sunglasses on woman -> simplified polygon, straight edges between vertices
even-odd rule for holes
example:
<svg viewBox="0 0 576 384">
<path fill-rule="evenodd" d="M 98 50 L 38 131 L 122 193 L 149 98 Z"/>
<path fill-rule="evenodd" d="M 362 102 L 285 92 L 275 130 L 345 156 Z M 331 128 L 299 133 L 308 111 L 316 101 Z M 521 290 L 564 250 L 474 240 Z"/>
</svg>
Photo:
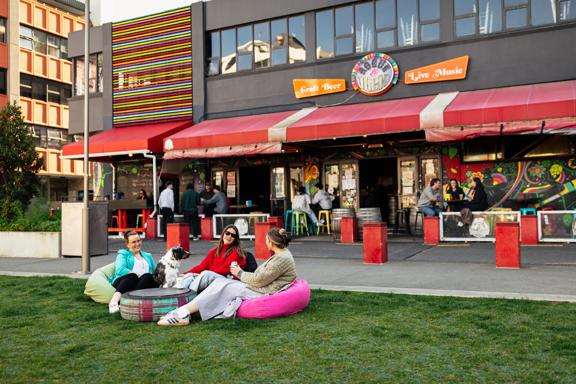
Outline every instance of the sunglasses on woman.
<svg viewBox="0 0 576 384">
<path fill-rule="evenodd" d="M 232 236 L 230 237 L 236 238 L 238 237 L 236 233 L 231 232 L 227 231 L 225 231 L 224 234 L 226 236 Z"/>
</svg>

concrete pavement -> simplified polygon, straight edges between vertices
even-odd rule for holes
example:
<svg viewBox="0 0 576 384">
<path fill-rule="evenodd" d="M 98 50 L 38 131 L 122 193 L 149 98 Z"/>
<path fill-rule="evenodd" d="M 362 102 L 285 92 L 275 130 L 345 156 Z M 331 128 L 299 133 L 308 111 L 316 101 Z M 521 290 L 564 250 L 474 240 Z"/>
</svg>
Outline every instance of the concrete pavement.
<svg viewBox="0 0 576 384">
<path fill-rule="evenodd" d="M 306 279 L 313 287 L 323 289 L 449 296 L 478 297 L 523 298 L 538 300 L 567 301 L 576 302 L 576 245 L 545 245 L 522 247 L 522 270 L 496 269 L 494 265 L 494 244 L 446 244 L 439 246 L 424 246 L 419 238 L 390 239 L 389 248 L 389 262 L 381 265 L 367 265 L 362 263 L 362 243 L 345 245 L 329 241 L 325 238 L 297 239 L 289 246 L 295 257 L 299 277 Z M 50 274 L 85 277 L 74 273 L 81 268 L 80 258 L 43 259 L 25 258 L 0 258 L 0 274 L 13 275 L 35 275 Z M 184 261 L 181 271 L 196 265 L 216 242 L 194 241 L 191 245 L 192 257 Z M 91 257 L 91 271 L 114 261 L 116 251 L 124 245 L 120 239 L 109 239 L 109 255 Z M 144 243 L 144 249 L 152 253 L 157 260 L 164 252 L 165 242 L 147 239 Z M 243 241 L 244 248 L 253 252 L 254 242 Z"/>
</svg>

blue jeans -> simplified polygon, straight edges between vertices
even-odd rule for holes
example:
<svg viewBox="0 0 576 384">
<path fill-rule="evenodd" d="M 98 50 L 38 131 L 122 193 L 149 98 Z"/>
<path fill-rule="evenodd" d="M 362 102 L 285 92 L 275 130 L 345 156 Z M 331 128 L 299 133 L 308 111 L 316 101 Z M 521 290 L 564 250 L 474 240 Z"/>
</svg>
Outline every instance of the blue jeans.
<svg viewBox="0 0 576 384">
<path fill-rule="evenodd" d="M 422 206 L 418 208 L 424 215 L 425 216 L 439 216 L 440 209 L 438 207 L 428 206 Z"/>
</svg>

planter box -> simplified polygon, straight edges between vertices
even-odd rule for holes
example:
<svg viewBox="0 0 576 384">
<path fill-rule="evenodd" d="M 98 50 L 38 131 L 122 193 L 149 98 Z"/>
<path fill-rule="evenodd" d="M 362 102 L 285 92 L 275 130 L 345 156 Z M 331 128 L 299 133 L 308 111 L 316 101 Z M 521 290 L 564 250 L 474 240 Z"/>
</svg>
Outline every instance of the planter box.
<svg viewBox="0 0 576 384">
<path fill-rule="evenodd" d="M 33 258 L 57 258 L 61 257 L 60 232 L 0 232 L 0 257 Z"/>
</svg>

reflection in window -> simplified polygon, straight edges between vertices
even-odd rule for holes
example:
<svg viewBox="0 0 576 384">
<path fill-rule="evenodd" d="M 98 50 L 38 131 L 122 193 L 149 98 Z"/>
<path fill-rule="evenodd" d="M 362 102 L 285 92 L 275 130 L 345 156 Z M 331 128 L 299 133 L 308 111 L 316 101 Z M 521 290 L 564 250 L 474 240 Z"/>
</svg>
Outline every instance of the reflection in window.
<svg viewBox="0 0 576 384">
<path fill-rule="evenodd" d="M 237 70 L 239 71 L 252 69 L 252 26 L 245 26 L 237 29 L 237 62 L 238 60 Z"/>
<path fill-rule="evenodd" d="M 33 49 L 33 36 L 32 29 L 22 25 L 20 27 L 20 47 L 31 50 Z"/>
<path fill-rule="evenodd" d="M 20 74 L 20 96 L 42 101 L 65 105 L 67 104 L 67 100 L 71 95 L 71 89 L 70 85 L 60 83 L 41 78 L 24 74 Z"/>
<path fill-rule="evenodd" d="M 396 24 L 396 13 L 395 0 L 378 0 L 375 2 L 376 24 L 376 45 L 377 49 L 384 49 L 396 46 L 396 30 L 395 32 Z"/>
<path fill-rule="evenodd" d="M 0 94 L 7 94 L 7 82 L 6 73 L 7 73 L 6 69 L 0 68 Z"/>
<path fill-rule="evenodd" d="M 56 57 L 60 57 L 60 40 L 57 36 L 48 35 L 47 38 L 47 51 L 48 55 Z"/>
<path fill-rule="evenodd" d="M 418 19 L 417 10 L 418 4 L 417 0 L 402 0 L 397 3 L 398 10 L 397 14 L 398 22 L 398 42 L 399 46 L 411 46 L 418 43 Z"/>
<path fill-rule="evenodd" d="M 531 14 L 531 25 L 535 26 L 555 23 L 557 21 L 556 16 L 555 2 L 547 0 L 532 0 L 530 6 L 531 4 L 530 16 Z"/>
<path fill-rule="evenodd" d="M 263 22 L 265 23 L 254 24 L 254 60 L 255 68 L 264 68 L 270 66 L 270 22 Z"/>
<path fill-rule="evenodd" d="M 476 13 L 476 0 L 454 0 L 454 14 L 456 17 L 461 16 L 467 15 L 468 14 L 472 14 Z"/>
<path fill-rule="evenodd" d="M 353 24 L 353 11 L 352 6 L 348 6 L 335 9 L 335 31 L 336 51 L 336 55 L 353 54 L 353 35 L 354 31 Z"/>
<path fill-rule="evenodd" d="M 66 39 L 60 39 L 60 58 L 62 59 L 69 60 L 68 57 L 68 44 Z"/>
<path fill-rule="evenodd" d="M 289 18 L 289 64 L 305 62 L 306 61 L 305 34 L 305 21 L 304 16 L 298 16 Z"/>
<path fill-rule="evenodd" d="M 222 54 L 221 65 L 221 73 L 223 74 L 236 72 L 236 31 L 233 27 L 232 29 L 223 30 L 221 33 L 221 50 Z"/>
<path fill-rule="evenodd" d="M 220 56 L 221 58 L 220 49 L 220 32 L 212 32 L 210 35 L 210 43 L 208 47 L 210 51 L 208 52 L 207 56 L 209 57 L 208 70 L 208 76 L 216 75 L 220 73 Z"/>
<path fill-rule="evenodd" d="M 561 0 L 559 4 L 560 14 L 560 20 L 563 20 L 561 21 L 576 19 L 576 0 Z"/>
<path fill-rule="evenodd" d="M 369 2 L 356 5 L 355 16 L 356 44 L 356 52 L 368 52 L 374 50 L 374 16 L 373 3 Z"/>
<path fill-rule="evenodd" d="M 287 23 L 286 19 L 279 19 L 271 22 L 272 49 L 271 56 L 271 61 L 273 66 L 275 65 L 286 64 L 287 60 Z"/>
<path fill-rule="evenodd" d="M 420 21 L 432 21 L 440 19 L 440 0 L 420 0 Z"/>
<path fill-rule="evenodd" d="M 6 19 L 2 17 L 0 17 L 0 43 L 5 43 L 6 41 Z"/>
<path fill-rule="evenodd" d="M 47 53 L 46 34 L 45 32 L 37 30 L 33 30 L 33 50 L 40 53 L 45 54 Z"/>
<path fill-rule="evenodd" d="M 334 57 L 334 35 L 333 10 L 328 10 L 316 13 L 316 59 L 322 59 Z"/>
<path fill-rule="evenodd" d="M 497 32 L 502 30 L 502 0 L 479 0 L 479 34 L 487 34 Z"/>
<path fill-rule="evenodd" d="M 99 92 L 103 92 L 103 57 L 102 53 L 90 55 L 89 80 L 90 93 Z M 74 59 L 74 77 L 73 81 L 74 87 L 74 95 L 83 95 L 85 91 L 85 85 L 84 81 L 85 73 L 84 57 L 82 56 Z M 138 81 L 136 78 L 120 74 L 118 77 L 119 89 L 130 88 L 136 86 Z"/>
<path fill-rule="evenodd" d="M 520 8 L 518 9 L 511 9 L 506 11 L 506 28 L 508 29 L 521 28 L 527 25 L 527 8 Z"/>
<path fill-rule="evenodd" d="M 421 27 L 421 36 L 420 40 L 423 42 L 427 42 L 438 41 L 439 39 L 440 34 L 439 23 L 431 23 L 429 24 L 423 24 Z"/>
</svg>

